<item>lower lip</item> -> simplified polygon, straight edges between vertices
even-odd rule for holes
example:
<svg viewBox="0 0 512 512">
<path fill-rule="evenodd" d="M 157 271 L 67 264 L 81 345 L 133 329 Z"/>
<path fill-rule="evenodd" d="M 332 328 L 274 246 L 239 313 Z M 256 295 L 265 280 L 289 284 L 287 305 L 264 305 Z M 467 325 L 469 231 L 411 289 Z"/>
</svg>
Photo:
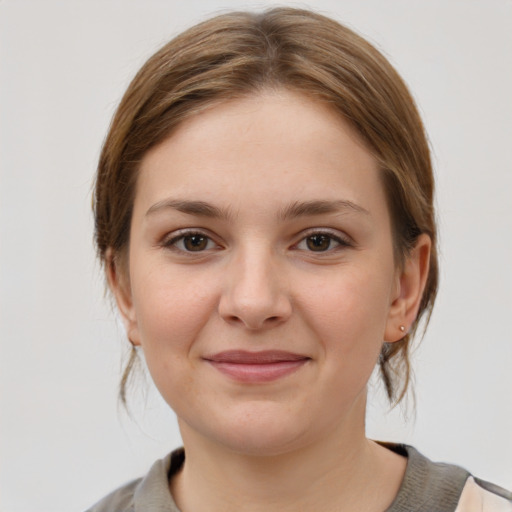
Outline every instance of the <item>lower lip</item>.
<svg viewBox="0 0 512 512">
<path fill-rule="evenodd" d="M 293 361 L 282 361 L 269 363 L 255 364 L 245 364 L 226 362 L 208 361 L 211 365 L 224 374 L 239 382 L 254 383 L 261 383 L 274 381 L 296 372 L 299 369 L 309 360 L 307 359 L 302 359 Z"/>
</svg>

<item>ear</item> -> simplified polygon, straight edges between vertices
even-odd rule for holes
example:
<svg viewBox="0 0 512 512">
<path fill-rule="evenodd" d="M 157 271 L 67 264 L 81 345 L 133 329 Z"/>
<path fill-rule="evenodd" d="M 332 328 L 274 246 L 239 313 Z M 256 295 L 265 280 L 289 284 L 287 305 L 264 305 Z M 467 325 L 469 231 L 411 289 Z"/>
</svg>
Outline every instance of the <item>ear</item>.
<svg viewBox="0 0 512 512">
<path fill-rule="evenodd" d="M 425 234 L 421 234 L 418 238 L 416 244 L 407 257 L 401 269 L 397 271 L 396 289 L 391 304 L 385 331 L 385 336 L 384 341 L 389 342 L 397 342 L 405 336 L 416 319 L 426 283 L 429 271 L 429 267 L 431 247 L 431 240 L 429 236 Z"/>
<path fill-rule="evenodd" d="M 109 287 L 114 296 L 119 311 L 129 340 L 135 346 L 140 345 L 140 339 L 135 309 L 133 304 L 128 267 L 127 263 L 124 258 L 115 255 L 112 249 L 108 249 L 106 256 L 106 275 Z"/>
</svg>

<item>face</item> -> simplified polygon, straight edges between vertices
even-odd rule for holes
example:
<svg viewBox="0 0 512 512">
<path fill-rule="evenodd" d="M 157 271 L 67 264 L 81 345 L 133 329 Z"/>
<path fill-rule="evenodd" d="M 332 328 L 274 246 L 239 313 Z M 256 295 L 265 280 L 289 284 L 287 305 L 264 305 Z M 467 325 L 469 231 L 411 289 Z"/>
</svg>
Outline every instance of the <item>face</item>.
<svg viewBox="0 0 512 512">
<path fill-rule="evenodd" d="M 184 439 L 193 436 L 241 452 L 274 454 L 318 441 L 343 431 L 364 429 L 366 386 L 384 340 L 393 341 L 400 338 L 402 278 L 394 262 L 390 219 L 376 162 L 351 128 L 327 107 L 295 93 L 281 91 L 257 95 L 217 105 L 183 123 L 175 133 L 144 157 L 138 179 L 130 236 L 128 277 L 112 281 L 131 341 L 141 345 L 153 380 L 166 401 L 177 412 Z"/>
</svg>

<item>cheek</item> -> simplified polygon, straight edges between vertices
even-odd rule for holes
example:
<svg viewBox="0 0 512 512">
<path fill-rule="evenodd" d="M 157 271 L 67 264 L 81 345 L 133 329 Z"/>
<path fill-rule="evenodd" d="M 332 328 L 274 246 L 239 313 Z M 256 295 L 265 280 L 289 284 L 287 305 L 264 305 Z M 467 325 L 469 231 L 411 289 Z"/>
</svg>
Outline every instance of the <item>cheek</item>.
<svg viewBox="0 0 512 512">
<path fill-rule="evenodd" d="M 200 282 L 183 272 L 170 272 L 168 268 L 141 276 L 135 276 L 132 288 L 139 335 L 146 363 L 155 385 L 171 407 L 180 409 L 182 400 L 197 392 L 194 352 L 197 340 L 203 327 L 210 319 L 216 303 L 213 284 L 204 279 Z"/>
<path fill-rule="evenodd" d="M 133 291 L 134 305 L 141 343 L 147 359 L 156 355 L 178 353 L 188 352 L 197 334 L 212 315 L 216 303 L 215 284 L 203 277 L 199 280 L 189 273 L 177 271 L 171 272 L 168 267 L 138 276 L 133 276 Z"/>
<path fill-rule="evenodd" d="M 343 358 L 366 357 L 370 354 L 378 354 L 383 340 L 390 303 L 390 280 L 381 278 L 386 274 L 376 266 L 368 265 L 358 269 L 342 270 L 323 280 L 323 286 L 309 285 L 310 293 L 303 295 L 302 301 L 306 320 L 311 328 L 319 335 L 325 352 Z"/>
</svg>

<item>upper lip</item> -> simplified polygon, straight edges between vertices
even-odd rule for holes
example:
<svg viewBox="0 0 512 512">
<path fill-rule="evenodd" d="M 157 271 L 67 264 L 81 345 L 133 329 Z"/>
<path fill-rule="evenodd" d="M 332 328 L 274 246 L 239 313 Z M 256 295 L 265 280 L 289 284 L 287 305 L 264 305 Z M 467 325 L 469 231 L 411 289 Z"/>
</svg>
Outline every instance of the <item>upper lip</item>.
<svg viewBox="0 0 512 512">
<path fill-rule="evenodd" d="M 280 350 L 268 350 L 255 352 L 243 350 L 228 350 L 203 357 L 205 360 L 218 363 L 247 364 L 268 364 L 280 362 L 305 360 L 310 358 L 304 355 Z"/>
</svg>

